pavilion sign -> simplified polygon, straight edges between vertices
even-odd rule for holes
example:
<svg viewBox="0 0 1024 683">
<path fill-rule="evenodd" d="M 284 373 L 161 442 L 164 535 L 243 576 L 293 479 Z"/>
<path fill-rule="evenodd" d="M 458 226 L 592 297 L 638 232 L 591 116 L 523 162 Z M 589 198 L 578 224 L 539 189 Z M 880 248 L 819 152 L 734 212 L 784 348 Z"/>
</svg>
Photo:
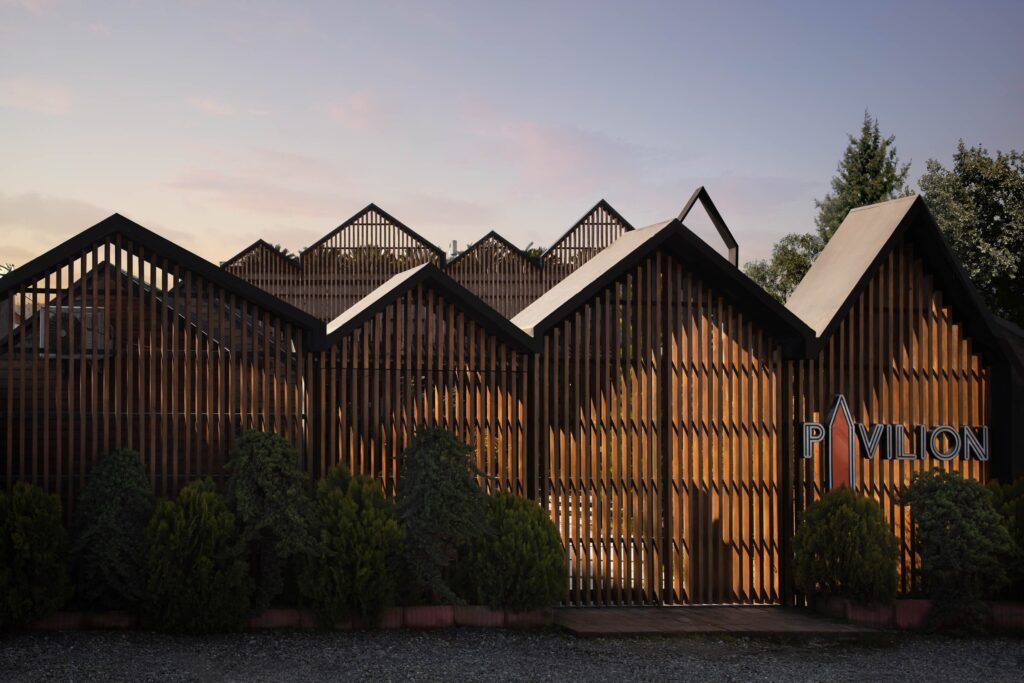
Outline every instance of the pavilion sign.
<svg viewBox="0 0 1024 683">
<path fill-rule="evenodd" d="M 879 423 L 870 425 L 854 422 L 847 401 L 842 394 L 837 393 L 828 412 L 826 423 L 808 422 L 801 424 L 801 445 L 803 459 L 812 458 L 817 444 L 821 444 L 826 455 L 827 485 L 829 489 L 844 485 L 856 488 L 856 459 L 858 454 L 869 460 L 878 455 L 888 460 L 911 461 L 932 457 L 942 461 L 950 461 L 958 457 L 985 461 L 989 460 L 989 435 L 987 426 L 955 428 L 947 425 L 930 426 L 916 425 L 910 431 L 902 424 Z"/>
</svg>

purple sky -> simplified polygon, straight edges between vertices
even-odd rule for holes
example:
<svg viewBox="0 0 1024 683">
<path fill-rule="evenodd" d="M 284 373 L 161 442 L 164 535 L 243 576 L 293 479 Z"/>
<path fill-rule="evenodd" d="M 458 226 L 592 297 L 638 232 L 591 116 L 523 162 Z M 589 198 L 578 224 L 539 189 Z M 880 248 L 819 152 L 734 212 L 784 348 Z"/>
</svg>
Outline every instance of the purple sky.
<svg viewBox="0 0 1024 683">
<path fill-rule="evenodd" d="M 927 157 L 947 163 L 959 139 L 995 149 L 1024 148 L 1024 2 L 691 3 L 515 2 L 498 3 L 98 2 L 0 0 L 0 261 L 22 263 L 116 210 L 217 262 L 261 236 L 297 251 L 372 201 L 446 249 L 452 238 L 464 246 L 494 228 L 519 245 L 547 245 L 603 196 L 638 227 L 676 214 L 696 185 L 705 184 L 740 242 L 742 260 L 765 255 L 777 236 L 813 228 L 814 198 L 823 197 L 846 142 L 868 108 L 896 140 L 915 187 Z M 706 220 L 693 226 L 717 246 Z"/>
</svg>

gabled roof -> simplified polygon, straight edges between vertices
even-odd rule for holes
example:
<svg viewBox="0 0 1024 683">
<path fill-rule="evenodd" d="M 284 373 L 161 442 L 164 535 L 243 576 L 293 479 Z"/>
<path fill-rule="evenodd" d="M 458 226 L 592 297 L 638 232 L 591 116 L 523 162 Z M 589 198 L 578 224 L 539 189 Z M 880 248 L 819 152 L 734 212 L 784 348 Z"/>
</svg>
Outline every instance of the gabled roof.
<svg viewBox="0 0 1024 683">
<path fill-rule="evenodd" d="M 311 245 L 302 250 L 299 256 L 300 260 L 305 259 L 306 254 L 346 229 L 371 212 L 376 213 L 399 230 L 419 242 L 426 248 L 435 253 L 439 259 L 439 263 L 445 263 L 445 252 L 440 248 L 373 203 L 371 203 Z"/>
<path fill-rule="evenodd" d="M 643 260 L 660 248 L 668 249 L 676 258 L 697 273 L 716 291 L 741 303 L 748 315 L 786 344 L 787 355 L 794 356 L 802 353 L 805 342 L 809 340 L 811 332 L 803 323 L 739 270 L 676 219 L 624 233 L 611 245 L 586 262 L 513 318 L 512 322 L 528 334 L 537 339 Z"/>
<path fill-rule="evenodd" d="M 325 346 L 330 347 L 340 338 L 350 333 L 400 298 L 411 289 L 422 283 L 438 292 L 470 317 L 514 348 L 526 351 L 536 350 L 532 340 L 503 316 L 432 263 L 427 263 L 396 274 L 327 324 Z"/>
<path fill-rule="evenodd" d="M 170 311 L 179 320 L 197 331 L 197 334 L 204 338 L 210 338 L 214 344 L 219 345 L 219 341 L 213 338 L 194 321 L 190 320 L 175 307 L 173 295 L 170 290 L 161 294 L 154 293 L 153 287 L 122 269 L 118 270 L 111 262 L 100 262 L 62 289 L 57 300 L 50 299 L 23 323 L 15 328 L 10 334 L 15 339 L 23 338 L 26 333 L 33 334 L 37 316 L 48 306 L 68 306 L 67 302 L 74 291 L 82 291 L 86 277 L 105 277 L 110 270 L 112 279 L 120 280 L 120 285 L 127 290 L 137 290 L 142 297 L 151 297 L 160 305 Z M 6 349 L 6 336 L 0 339 L 0 356 Z"/>
<path fill-rule="evenodd" d="M 115 213 L 18 268 L 0 279 L 0 298 L 26 283 L 35 281 L 41 274 L 52 270 L 111 235 L 120 234 L 132 242 L 143 247 L 200 275 L 216 285 L 247 299 L 286 321 L 307 330 L 315 331 L 323 326 L 318 319 L 287 303 L 123 216 Z"/>
<path fill-rule="evenodd" d="M 284 253 L 275 246 L 260 238 L 244 249 L 221 264 L 221 268 L 228 268 L 239 260 L 261 248 L 266 249 L 289 265 L 297 269 L 301 269 L 301 265 L 296 257 L 289 256 Z"/>
<path fill-rule="evenodd" d="M 482 246 L 488 239 L 492 239 L 498 242 L 504 246 L 512 253 L 518 255 L 534 266 L 540 267 L 538 260 L 531 256 L 524 250 L 519 248 L 504 237 L 492 229 L 491 231 L 469 246 L 461 253 L 446 263 L 446 269 L 453 266 L 476 249 Z"/>
<path fill-rule="evenodd" d="M 941 286 L 943 297 L 969 324 L 974 344 L 1008 360 L 1008 349 L 993 317 L 960 265 L 921 196 L 913 195 L 851 210 L 787 301 L 785 306 L 807 324 L 817 336 L 811 355 L 815 355 L 833 334 L 888 255 L 904 238 L 913 240 L 918 251 L 931 266 L 930 273 Z"/>
<path fill-rule="evenodd" d="M 589 218 L 599 209 L 602 209 L 622 224 L 625 231 L 630 231 L 634 230 L 633 226 L 612 207 L 603 197 L 575 223 L 543 252 L 540 257 L 542 261 L 546 259 L 552 251 L 564 241 L 584 223 Z"/>
</svg>

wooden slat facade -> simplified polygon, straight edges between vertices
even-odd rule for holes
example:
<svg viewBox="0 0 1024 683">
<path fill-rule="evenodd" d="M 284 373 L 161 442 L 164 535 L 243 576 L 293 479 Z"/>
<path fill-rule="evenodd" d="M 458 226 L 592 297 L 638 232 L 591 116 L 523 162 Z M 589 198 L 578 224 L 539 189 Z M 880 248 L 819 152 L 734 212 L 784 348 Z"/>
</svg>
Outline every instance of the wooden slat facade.
<svg viewBox="0 0 1024 683">
<path fill-rule="evenodd" d="M 446 272 L 453 278 L 504 316 L 510 319 L 546 291 L 543 261 L 531 257 L 496 234 L 492 233 L 471 246 L 446 266 Z"/>
<path fill-rule="evenodd" d="M 295 306 L 302 306 L 306 298 L 301 263 L 298 259 L 288 256 L 263 240 L 259 240 L 241 253 L 222 265 L 226 271 L 254 285 Z"/>
<path fill-rule="evenodd" d="M 261 239 L 222 265 L 226 270 L 325 321 L 331 321 L 392 276 L 404 270 L 426 263 L 444 267 L 452 277 L 509 319 L 632 227 L 607 202 L 601 201 L 563 235 L 542 255 L 535 260 L 492 231 L 447 264 L 441 250 L 382 211 L 371 205 L 302 253 L 298 259 L 291 259 Z"/>
<path fill-rule="evenodd" d="M 634 229 L 608 203 L 602 200 L 582 218 L 564 235 L 553 243 L 542 255 L 544 291 L 548 290 L 611 244 L 625 232 Z"/>
<path fill-rule="evenodd" d="M 822 422 L 835 394 L 845 395 L 855 422 L 902 424 L 910 435 L 916 425 L 977 426 L 991 424 L 990 370 L 974 347 L 956 311 L 943 301 L 929 268 L 910 242 L 904 242 L 889 254 L 834 333 L 814 359 L 787 363 L 788 382 L 794 387 L 792 409 L 795 422 Z M 919 587 L 908 509 L 899 505 L 899 493 L 916 471 L 938 467 L 961 472 L 964 476 L 985 481 L 989 464 L 958 457 L 946 463 L 936 459 L 892 460 L 880 454 L 871 459 L 856 457 L 857 490 L 878 500 L 901 545 L 900 590 L 907 593 Z M 795 517 L 825 491 L 825 472 L 822 456 L 805 460 L 797 457 L 793 483 Z M 799 436 L 794 429 L 787 444 L 787 451 L 797 454 Z M 906 452 L 915 452 L 908 439 Z M 1006 452 L 996 457 L 1011 457 Z"/>
<path fill-rule="evenodd" d="M 535 448 L 540 454 L 541 494 L 566 542 L 571 568 L 570 601 L 575 604 L 766 603 L 779 600 L 778 514 L 780 477 L 778 384 L 782 372 L 780 347 L 736 308 L 668 254 L 660 251 L 604 290 L 545 335 L 534 365 L 539 402 Z"/>
<path fill-rule="evenodd" d="M 886 256 L 821 349 L 808 358 L 799 322 L 760 292 L 750 295 L 747 282 L 708 247 L 683 241 L 681 224 L 604 272 L 599 286 L 584 287 L 530 336 L 458 284 L 458 273 L 423 267 L 331 327 L 118 216 L 122 231 L 98 232 L 101 223 L 0 281 L 0 450 L 4 489 L 23 479 L 60 494 L 70 513 L 93 461 L 114 447 L 139 449 L 158 493 L 172 496 L 189 479 L 209 475 L 222 480 L 222 464 L 240 430 L 278 431 L 298 447 L 303 467 L 316 477 L 336 463 L 379 478 L 388 493 L 395 489 L 395 460 L 419 425 L 443 425 L 472 446 L 484 486 L 534 498 L 549 511 L 565 542 L 570 568 L 567 601 L 579 605 L 778 603 L 789 599 L 788 543 L 799 513 L 825 490 L 822 458 L 800 459 L 796 441 L 799 422 L 821 421 L 835 393 L 846 395 L 855 420 L 871 423 L 990 425 L 993 373 L 912 240 L 900 244 Z M 902 543 L 902 591 L 915 588 L 914 553 L 906 511 L 896 504 L 899 490 L 921 466 L 954 467 L 982 481 L 988 474 L 982 462 L 897 462 L 878 457 L 857 462 L 861 490 L 879 500 Z M 328 271 L 304 296 L 331 310 L 369 285 Z M 373 216 L 357 229 L 379 238 Z M 326 246 L 327 263 L 350 247 Z M 335 295 L 320 292 L 328 281 L 341 282 Z"/>
<path fill-rule="evenodd" d="M 304 449 L 308 401 L 302 380 L 303 331 L 157 253 L 115 235 L 87 247 L 4 297 L 8 316 L 16 306 L 23 321 L 0 343 L 0 447 L 3 451 L 5 485 L 22 479 L 59 493 L 70 509 L 96 457 L 116 447 L 135 448 L 143 454 L 157 493 L 170 496 L 195 476 L 210 475 L 218 479 L 236 434 L 243 429 L 273 430 Z"/>
<path fill-rule="evenodd" d="M 316 391 L 323 405 L 313 441 L 319 445 L 320 472 L 335 463 L 347 464 L 351 471 L 381 478 L 388 493 L 394 492 L 396 461 L 419 425 L 446 427 L 474 448 L 476 465 L 482 474 L 481 483 L 490 491 L 503 490 L 525 495 L 528 452 L 526 445 L 526 412 L 528 354 L 510 346 L 429 285 L 420 283 L 325 350 L 316 353 L 318 372 Z"/>
</svg>

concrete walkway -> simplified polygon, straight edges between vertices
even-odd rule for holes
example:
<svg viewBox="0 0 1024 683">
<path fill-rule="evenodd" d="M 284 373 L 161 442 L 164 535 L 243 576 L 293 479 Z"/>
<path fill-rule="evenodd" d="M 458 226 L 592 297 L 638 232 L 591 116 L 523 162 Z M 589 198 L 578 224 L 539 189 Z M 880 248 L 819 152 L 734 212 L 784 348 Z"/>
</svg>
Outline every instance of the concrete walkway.
<svg viewBox="0 0 1024 683">
<path fill-rule="evenodd" d="M 555 610 L 553 622 L 577 636 L 639 635 L 661 634 L 666 635 L 726 634 L 739 636 L 852 636 L 878 632 L 873 629 L 826 618 L 810 611 L 772 606 L 670 606 L 664 607 L 562 608 Z"/>
</svg>

